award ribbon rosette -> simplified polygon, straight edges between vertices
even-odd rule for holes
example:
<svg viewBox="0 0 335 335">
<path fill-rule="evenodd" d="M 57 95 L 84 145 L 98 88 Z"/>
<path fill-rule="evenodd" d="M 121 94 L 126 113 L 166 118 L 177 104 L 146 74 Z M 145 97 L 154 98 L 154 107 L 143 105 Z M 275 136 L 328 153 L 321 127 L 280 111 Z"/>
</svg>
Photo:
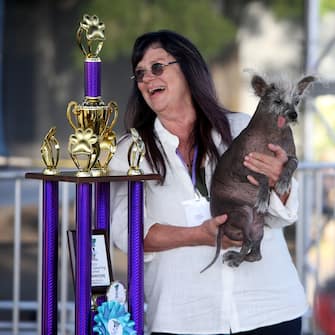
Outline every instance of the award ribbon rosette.
<svg viewBox="0 0 335 335">
<path fill-rule="evenodd" d="M 98 313 L 94 316 L 94 320 L 96 323 L 92 330 L 100 335 L 136 335 L 137 332 L 134 328 L 135 324 L 133 320 L 130 319 L 130 313 L 127 312 L 124 305 L 116 301 L 108 301 L 101 304 L 97 309 Z"/>
</svg>

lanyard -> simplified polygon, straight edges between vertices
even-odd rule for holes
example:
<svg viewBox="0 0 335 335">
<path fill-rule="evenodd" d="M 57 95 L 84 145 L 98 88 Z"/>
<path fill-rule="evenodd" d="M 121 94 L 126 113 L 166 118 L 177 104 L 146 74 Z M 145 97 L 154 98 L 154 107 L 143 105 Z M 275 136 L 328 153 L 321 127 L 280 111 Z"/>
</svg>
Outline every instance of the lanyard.
<svg viewBox="0 0 335 335">
<path fill-rule="evenodd" d="M 194 151 L 192 163 L 191 177 L 192 183 L 195 189 L 196 183 L 196 163 L 198 152 L 198 146 L 195 146 Z M 188 169 L 186 164 L 180 152 L 177 147 L 176 152 L 177 154 L 180 159 L 184 165 L 186 169 Z"/>
</svg>

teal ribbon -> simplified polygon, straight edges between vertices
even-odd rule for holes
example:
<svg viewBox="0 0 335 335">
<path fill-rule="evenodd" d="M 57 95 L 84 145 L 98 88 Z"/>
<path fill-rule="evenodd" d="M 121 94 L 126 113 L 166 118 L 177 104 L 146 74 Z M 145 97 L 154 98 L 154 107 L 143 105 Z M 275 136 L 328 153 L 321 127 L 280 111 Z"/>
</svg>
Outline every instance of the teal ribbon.
<svg viewBox="0 0 335 335">
<path fill-rule="evenodd" d="M 97 309 L 98 313 L 94 316 L 94 320 L 97 324 L 93 327 L 93 331 L 99 333 L 99 335 L 114 335 L 109 332 L 108 328 L 108 324 L 110 320 L 112 320 L 117 323 L 122 327 L 122 335 L 136 335 L 136 330 L 134 329 L 135 323 L 134 321 L 130 319 L 130 313 L 126 312 L 124 305 L 118 302 L 114 301 L 108 301 L 101 304 Z"/>
</svg>

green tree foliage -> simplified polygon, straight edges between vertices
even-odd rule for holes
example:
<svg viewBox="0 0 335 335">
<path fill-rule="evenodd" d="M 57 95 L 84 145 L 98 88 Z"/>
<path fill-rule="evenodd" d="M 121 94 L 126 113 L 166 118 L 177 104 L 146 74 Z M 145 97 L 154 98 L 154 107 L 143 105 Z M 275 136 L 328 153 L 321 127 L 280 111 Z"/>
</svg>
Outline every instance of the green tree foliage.
<svg viewBox="0 0 335 335">
<path fill-rule="evenodd" d="M 304 15 L 304 4 L 307 2 L 304 0 L 278 0 L 276 1 L 265 1 L 269 6 L 269 7 L 279 19 L 283 19 L 293 21 L 298 21 L 302 19 Z"/>
<path fill-rule="evenodd" d="M 190 38 L 198 47 L 208 61 L 220 59 L 229 46 L 236 42 L 236 36 L 240 25 L 248 24 L 243 20 L 245 8 L 256 0 L 87 0 L 80 5 L 82 14 L 86 13 L 91 15 L 96 14 L 106 25 L 106 41 L 102 53 L 104 59 L 113 60 L 130 55 L 133 43 L 137 36 L 145 32 L 161 29 L 169 29 L 174 30 Z M 307 0 L 257 0 L 269 9 L 278 19 L 290 22 L 294 25 L 303 26 L 304 12 Z M 335 0 L 319 0 L 321 14 L 335 10 Z"/>
<path fill-rule="evenodd" d="M 264 3 L 269 6 L 270 9 L 273 10 L 274 14 L 279 18 L 287 20 L 298 20 L 303 19 L 304 15 L 304 8 L 307 4 L 307 0 L 274 0 L 270 1 L 264 0 Z M 319 6 L 320 14 L 322 15 L 330 11 L 335 11 L 335 0 L 319 0 Z"/>
<path fill-rule="evenodd" d="M 112 60 L 124 56 L 129 56 L 133 43 L 137 36 L 145 32 L 161 29 L 167 29 L 174 30 L 186 36 L 194 42 L 199 48 L 206 59 L 209 60 L 219 57 L 226 47 L 235 40 L 236 34 L 236 26 L 228 18 L 221 14 L 217 7 L 219 1 L 209 0 L 148 0 L 144 1 L 132 0 L 92 0 L 83 5 L 82 12 L 91 15 L 96 14 L 106 26 L 105 32 L 107 43 L 105 43 L 103 50 L 103 57 Z"/>
<path fill-rule="evenodd" d="M 335 11 L 335 1 L 333 0 L 321 0 L 320 2 L 320 6 L 321 14 L 324 14 L 330 11 Z"/>
</svg>

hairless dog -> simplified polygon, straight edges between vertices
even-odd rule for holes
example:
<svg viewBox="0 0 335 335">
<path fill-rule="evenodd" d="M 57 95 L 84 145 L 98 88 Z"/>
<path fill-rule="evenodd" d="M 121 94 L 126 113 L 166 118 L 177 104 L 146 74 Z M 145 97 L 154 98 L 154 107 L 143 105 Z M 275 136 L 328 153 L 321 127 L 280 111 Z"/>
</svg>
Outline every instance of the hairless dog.
<svg viewBox="0 0 335 335">
<path fill-rule="evenodd" d="M 278 194 L 282 195 L 289 191 L 292 176 L 298 165 L 293 135 L 290 127 L 291 123 L 297 122 L 299 104 L 306 88 L 316 79 L 312 76 L 305 76 L 295 86 L 282 80 L 275 83 L 267 83 L 260 75 L 253 75 L 251 83 L 255 93 L 260 99 L 257 108 L 248 125 L 233 141 L 229 147 L 220 158 L 216 167 L 212 180 L 210 192 L 210 209 L 213 217 L 223 214 L 228 214 L 227 221 L 218 228 L 215 257 L 201 272 L 209 268 L 217 259 L 220 253 L 222 237 L 225 235 L 232 240 L 243 241 L 240 251 L 230 250 L 223 254 L 223 261 L 232 267 L 237 267 L 244 261 L 255 262 L 262 258 L 260 247 L 264 229 L 264 218 L 268 210 L 269 201 L 271 189 L 269 185 L 268 177 L 263 174 L 253 172 L 243 165 L 244 157 L 251 152 L 259 152 L 272 155 L 275 154 L 267 148 L 269 143 L 278 145 L 286 151 L 288 159 L 274 188 Z M 252 185 L 247 178 L 249 174 L 257 180 L 259 186 Z"/>
</svg>

